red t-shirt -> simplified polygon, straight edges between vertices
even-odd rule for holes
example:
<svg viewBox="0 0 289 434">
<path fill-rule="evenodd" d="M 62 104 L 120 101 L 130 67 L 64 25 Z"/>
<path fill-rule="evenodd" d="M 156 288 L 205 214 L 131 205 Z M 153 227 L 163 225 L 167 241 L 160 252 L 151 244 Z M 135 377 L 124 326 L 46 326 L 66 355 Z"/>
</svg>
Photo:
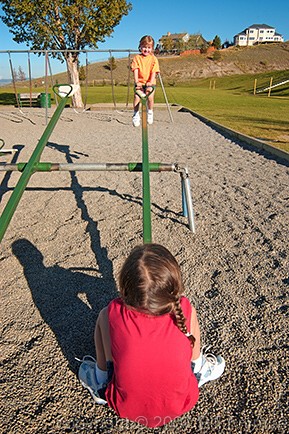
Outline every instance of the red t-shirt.
<svg viewBox="0 0 289 434">
<path fill-rule="evenodd" d="M 197 401 L 199 396 L 197 381 L 191 369 L 192 348 L 188 339 L 178 328 L 171 314 L 156 316 L 141 313 L 125 305 L 121 298 L 117 298 L 108 305 L 108 314 L 110 329 L 112 356 L 114 365 L 114 374 L 106 392 L 106 398 L 109 406 L 113 408 L 120 417 L 129 419 L 151 427 L 162 426 L 193 408 Z M 188 331 L 190 328 L 191 306 L 188 298 L 182 297 L 181 304 L 187 323 Z"/>
</svg>

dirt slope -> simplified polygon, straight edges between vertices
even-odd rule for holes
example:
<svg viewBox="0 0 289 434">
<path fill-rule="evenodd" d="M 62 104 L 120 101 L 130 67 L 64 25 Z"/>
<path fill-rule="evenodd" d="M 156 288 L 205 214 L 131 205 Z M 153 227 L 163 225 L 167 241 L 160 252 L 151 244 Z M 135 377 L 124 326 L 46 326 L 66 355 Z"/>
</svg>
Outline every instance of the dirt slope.
<svg viewBox="0 0 289 434">
<path fill-rule="evenodd" d="M 160 56 L 159 59 L 163 80 L 174 80 L 176 83 L 183 82 L 196 78 L 202 78 L 235 74 L 254 73 L 258 73 L 275 70 L 282 70 L 289 69 L 289 42 L 276 44 L 262 45 L 250 47 L 232 47 L 219 51 L 221 56 L 220 60 L 215 61 L 212 53 L 208 54 L 185 56 L 169 56 L 171 57 Z M 88 81 L 92 82 L 92 80 L 111 80 L 111 72 L 107 67 L 107 62 L 100 62 L 89 65 Z M 116 59 L 116 68 L 113 72 L 113 78 L 119 84 L 126 84 L 128 80 L 128 58 Z"/>
</svg>

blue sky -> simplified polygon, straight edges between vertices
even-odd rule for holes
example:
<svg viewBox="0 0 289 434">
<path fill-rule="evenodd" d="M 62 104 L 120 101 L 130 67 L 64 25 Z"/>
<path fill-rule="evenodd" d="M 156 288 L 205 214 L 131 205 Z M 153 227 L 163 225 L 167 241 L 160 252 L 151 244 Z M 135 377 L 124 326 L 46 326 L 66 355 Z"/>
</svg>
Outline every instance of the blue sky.
<svg viewBox="0 0 289 434">
<path fill-rule="evenodd" d="M 116 27 L 112 37 L 108 38 L 105 43 L 100 44 L 98 48 L 102 50 L 117 49 L 137 49 L 140 37 L 146 34 L 151 34 L 156 41 L 163 35 L 169 32 L 174 33 L 187 32 L 191 34 L 200 32 L 206 40 L 212 40 L 216 35 L 220 36 L 222 43 L 226 40 L 233 41 L 233 36 L 252 24 L 267 24 L 276 28 L 277 32 L 283 35 L 285 41 L 289 40 L 289 0 L 280 0 L 275 3 L 268 0 L 256 0 L 237 2 L 230 0 L 198 2 L 191 0 L 184 0 L 172 2 L 165 0 L 148 0 L 144 1 L 138 0 L 131 1 L 133 8 L 128 16 L 123 17 L 121 23 Z M 24 50 L 28 48 L 25 44 L 16 44 L 12 39 L 12 35 L 1 20 L 0 25 L 1 40 L 0 50 Z M 7 54 L 0 53 L 0 78 L 10 78 L 9 60 Z M 32 73 L 34 77 L 44 75 L 44 61 L 35 56 L 31 57 Z M 13 67 L 17 70 L 20 65 L 27 75 L 27 55 L 12 54 Z M 104 53 L 89 54 L 88 62 L 107 59 L 108 54 Z M 57 62 L 52 62 L 53 73 L 65 70 L 65 66 Z"/>
</svg>

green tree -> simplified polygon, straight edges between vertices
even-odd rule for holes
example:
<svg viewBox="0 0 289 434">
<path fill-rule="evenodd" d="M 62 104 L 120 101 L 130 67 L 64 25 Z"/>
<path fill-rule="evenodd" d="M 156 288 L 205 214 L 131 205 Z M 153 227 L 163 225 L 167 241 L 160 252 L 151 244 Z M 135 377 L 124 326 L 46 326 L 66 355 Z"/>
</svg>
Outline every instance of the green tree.
<svg viewBox="0 0 289 434">
<path fill-rule="evenodd" d="M 187 48 L 185 42 L 181 40 L 177 40 L 179 41 L 176 41 L 174 48 L 176 49 L 178 53 L 180 53 L 186 49 Z"/>
<path fill-rule="evenodd" d="M 165 36 L 162 40 L 162 44 L 164 51 L 168 52 L 172 50 L 173 50 L 174 46 L 174 41 L 169 36 Z"/>
<path fill-rule="evenodd" d="M 221 47 L 221 40 L 219 36 L 217 34 L 213 40 L 213 43 L 212 44 L 216 49 L 220 49 Z"/>
<path fill-rule="evenodd" d="M 111 56 L 109 59 L 108 63 L 107 67 L 108 65 L 108 69 L 112 71 L 116 69 L 117 67 L 117 66 L 114 56 Z"/>
<path fill-rule="evenodd" d="M 220 61 L 222 58 L 221 52 L 219 51 L 214 51 L 212 57 L 213 60 L 216 61 Z"/>
<path fill-rule="evenodd" d="M 119 24 L 123 16 L 128 14 L 133 6 L 125 0 L 60 0 L 10 0 L 8 1 L 0 1 L 4 14 L 0 18 L 9 28 L 15 42 L 24 43 L 31 49 L 38 50 L 63 50 L 63 53 L 54 53 L 54 57 L 66 62 L 69 83 L 79 85 L 79 51 L 88 48 L 97 48 L 99 42 L 103 42 L 107 36 L 111 35 L 115 26 Z M 72 98 L 74 107 L 83 107 L 80 87 Z"/>
</svg>

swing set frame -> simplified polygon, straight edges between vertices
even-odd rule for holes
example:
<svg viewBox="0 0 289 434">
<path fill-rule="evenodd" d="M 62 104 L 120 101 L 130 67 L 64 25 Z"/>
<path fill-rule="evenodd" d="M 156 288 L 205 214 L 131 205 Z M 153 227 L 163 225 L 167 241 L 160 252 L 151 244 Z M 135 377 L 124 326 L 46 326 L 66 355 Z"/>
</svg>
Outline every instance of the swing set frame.
<svg viewBox="0 0 289 434">
<path fill-rule="evenodd" d="M 83 111 L 86 111 L 87 105 L 88 86 L 89 66 L 89 62 L 88 57 L 89 53 L 108 53 L 109 57 L 108 60 L 110 65 L 112 62 L 113 53 L 127 53 L 128 65 L 127 88 L 126 104 L 125 105 L 126 109 L 128 108 L 130 97 L 130 93 L 131 73 L 130 69 L 131 59 L 131 54 L 139 52 L 131 49 L 120 49 L 98 50 L 88 49 L 90 50 L 0 50 L 0 54 L 8 54 L 9 63 L 11 76 L 16 103 L 19 110 L 22 111 L 21 97 L 17 91 L 17 81 L 14 72 L 12 57 L 12 55 L 27 53 L 29 90 L 25 96 L 26 101 L 28 101 L 31 108 L 36 97 L 33 92 L 31 60 L 31 54 L 44 55 L 45 65 L 44 81 L 46 98 L 45 97 L 46 105 L 45 104 L 46 112 L 46 123 L 47 125 L 48 93 L 49 89 L 48 76 L 50 76 L 51 85 L 52 89 L 54 85 L 53 74 L 50 59 L 50 54 L 74 52 L 76 51 L 80 54 L 85 54 L 85 87 L 83 99 L 84 105 Z M 171 123 L 173 119 L 160 72 L 156 75 L 159 79 Z M 115 92 L 115 86 L 112 66 L 110 66 L 110 75 L 112 99 L 115 110 L 117 107 Z M 55 102 L 58 106 L 58 99 L 55 95 Z"/>
</svg>

